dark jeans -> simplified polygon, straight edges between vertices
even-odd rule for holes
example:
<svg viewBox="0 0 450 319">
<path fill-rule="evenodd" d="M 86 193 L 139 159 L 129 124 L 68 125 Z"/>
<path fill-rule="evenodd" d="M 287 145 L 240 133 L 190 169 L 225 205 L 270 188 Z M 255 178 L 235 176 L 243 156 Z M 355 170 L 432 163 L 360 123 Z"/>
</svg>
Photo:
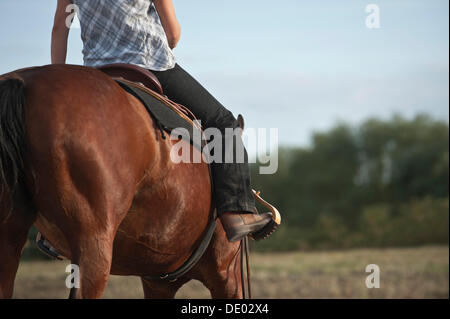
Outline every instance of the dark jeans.
<svg viewBox="0 0 450 319">
<path fill-rule="evenodd" d="M 225 148 L 225 128 L 231 128 L 235 129 L 239 126 L 237 121 L 233 114 L 222 105 L 199 83 L 189 74 L 177 64 L 174 68 L 166 71 L 152 71 L 161 83 L 165 95 L 174 102 L 181 104 L 190 109 L 195 116 L 201 120 L 204 129 L 213 127 L 219 129 L 222 134 L 222 144 Z M 254 212 L 255 208 L 255 203 L 250 184 L 250 173 L 248 163 L 248 158 L 241 138 L 234 139 L 234 141 L 232 149 L 236 150 L 236 142 L 244 151 L 244 163 L 225 163 L 224 159 L 221 163 L 211 163 L 216 205 L 218 214 L 225 212 L 237 211 L 248 212 Z"/>
</svg>

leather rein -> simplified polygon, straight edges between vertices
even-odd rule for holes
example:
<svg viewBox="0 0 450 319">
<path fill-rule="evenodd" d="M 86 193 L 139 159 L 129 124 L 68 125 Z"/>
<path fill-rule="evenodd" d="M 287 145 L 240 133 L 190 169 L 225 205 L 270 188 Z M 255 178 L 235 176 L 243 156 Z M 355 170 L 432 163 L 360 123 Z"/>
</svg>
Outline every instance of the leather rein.
<svg viewBox="0 0 450 319">
<path fill-rule="evenodd" d="M 243 299 L 250 299 L 252 298 L 251 287 L 250 266 L 249 257 L 249 240 L 247 235 L 246 237 L 241 240 L 240 250 L 241 252 L 241 260 L 240 264 L 241 270 L 241 283 L 242 289 Z M 246 275 L 247 283 L 245 279 L 244 262 L 244 258 L 245 257 L 246 271 Z M 247 287 L 247 292 L 246 289 L 246 285 Z"/>
</svg>

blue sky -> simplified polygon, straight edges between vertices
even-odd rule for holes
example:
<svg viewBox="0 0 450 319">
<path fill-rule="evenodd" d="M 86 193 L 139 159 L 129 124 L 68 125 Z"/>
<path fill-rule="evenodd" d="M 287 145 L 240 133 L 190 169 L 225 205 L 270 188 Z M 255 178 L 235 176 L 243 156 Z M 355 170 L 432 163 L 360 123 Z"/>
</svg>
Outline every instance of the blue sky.
<svg viewBox="0 0 450 319">
<path fill-rule="evenodd" d="M 371 1 L 349 0 L 344 1 L 326 0 L 317 1 L 287 0 L 278 1 L 260 0 L 231 0 L 227 1 L 197 0 L 192 1 L 174 0 L 182 30 L 182 39 L 175 51 L 179 63 L 192 74 L 226 106 L 236 114 L 243 113 L 248 127 L 278 127 L 280 144 L 291 145 L 308 145 L 312 131 L 327 129 L 339 121 L 357 124 L 372 116 L 387 118 L 396 113 L 411 117 L 420 112 L 427 112 L 436 118 L 448 120 L 449 90 L 449 33 L 449 2 L 445 0 L 395 0 Z M 19 68 L 50 63 L 50 36 L 56 0 L 0 0 L 0 74 Z M 72 29 L 69 44 L 68 63 L 82 64 L 82 45 L 78 29 Z M 366 15 L 365 6 L 371 3 L 379 5 L 381 29 L 368 29 L 365 24 Z"/>
</svg>

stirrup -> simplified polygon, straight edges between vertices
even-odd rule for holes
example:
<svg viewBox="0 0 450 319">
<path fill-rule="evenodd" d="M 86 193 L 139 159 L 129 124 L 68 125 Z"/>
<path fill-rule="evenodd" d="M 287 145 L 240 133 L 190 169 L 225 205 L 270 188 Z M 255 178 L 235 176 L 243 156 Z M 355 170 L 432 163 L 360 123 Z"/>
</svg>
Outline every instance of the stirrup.
<svg viewBox="0 0 450 319">
<path fill-rule="evenodd" d="M 254 195 L 256 200 L 261 204 L 267 208 L 269 209 L 272 214 L 272 218 L 274 222 L 278 225 L 282 224 L 281 223 L 281 215 L 278 210 L 278 209 L 273 206 L 263 199 L 262 199 L 260 195 L 260 191 L 256 191 L 252 189 Z"/>
<path fill-rule="evenodd" d="M 50 243 L 39 231 L 36 237 L 36 244 L 37 246 L 43 253 L 52 258 L 58 259 L 59 260 L 63 260 L 64 256 L 61 255 Z"/>
<path fill-rule="evenodd" d="M 250 237 L 254 239 L 254 240 L 258 240 L 265 239 L 271 236 L 277 229 L 281 223 L 281 215 L 277 209 L 273 206 L 260 197 L 260 192 L 258 191 L 252 190 L 256 200 L 264 206 L 269 209 L 273 219 L 269 222 L 260 230 L 250 234 Z"/>
</svg>

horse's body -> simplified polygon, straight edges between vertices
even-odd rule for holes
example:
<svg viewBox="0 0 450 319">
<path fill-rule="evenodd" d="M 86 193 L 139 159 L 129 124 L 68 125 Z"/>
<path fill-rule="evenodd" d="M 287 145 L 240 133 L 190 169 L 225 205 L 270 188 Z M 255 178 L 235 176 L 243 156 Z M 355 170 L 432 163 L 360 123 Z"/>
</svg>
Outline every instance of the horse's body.
<svg viewBox="0 0 450 319">
<path fill-rule="evenodd" d="M 175 164 L 170 159 L 170 148 L 175 141 L 163 139 L 148 113 L 138 100 L 121 89 L 112 79 L 95 69 L 77 66 L 54 65 L 16 71 L 0 77 L 0 114 L 3 133 L 0 139 L 2 149 L 0 168 L 4 171 L 18 159 L 15 152 L 4 152 L 12 147 L 10 140 L 18 140 L 16 150 L 24 156 L 24 166 L 11 169 L 18 172 L 18 186 L 12 196 L 7 196 L 13 189 L 14 174 L 6 173 L 0 184 L 4 194 L 0 199 L 0 297 L 11 297 L 19 259 L 29 229 L 33 223 L 53 245 L 74 264 L 80 265 L 81 287 L 70 292 L 72 297 L 94 298 L 101 297 L 110 274 L 145 276 L 171 272 L 183 264 L 200 242 L 210 220 L 211 190 L 209 171 L 206 163 Z M 197 266 L 176 282 L 151 281 L 143 280 L 145 297 L 171 298 L 182 285 L 192 279 L 200 280 L 211 292 L 213 298 L 239 298 L 243 296 L 240 286 L 239 243 L 229 243 L 219 222 L 209 247 Z M 8 122 L 13 121 L 16 137 L 4 133 Z M 24 114 L 20 114 L 20 104 L 23 104 Z M 19 142 L 23 134 L 25 143 Z M 20 134 L 20 124 L 25 130 Z"/>
</svg>

